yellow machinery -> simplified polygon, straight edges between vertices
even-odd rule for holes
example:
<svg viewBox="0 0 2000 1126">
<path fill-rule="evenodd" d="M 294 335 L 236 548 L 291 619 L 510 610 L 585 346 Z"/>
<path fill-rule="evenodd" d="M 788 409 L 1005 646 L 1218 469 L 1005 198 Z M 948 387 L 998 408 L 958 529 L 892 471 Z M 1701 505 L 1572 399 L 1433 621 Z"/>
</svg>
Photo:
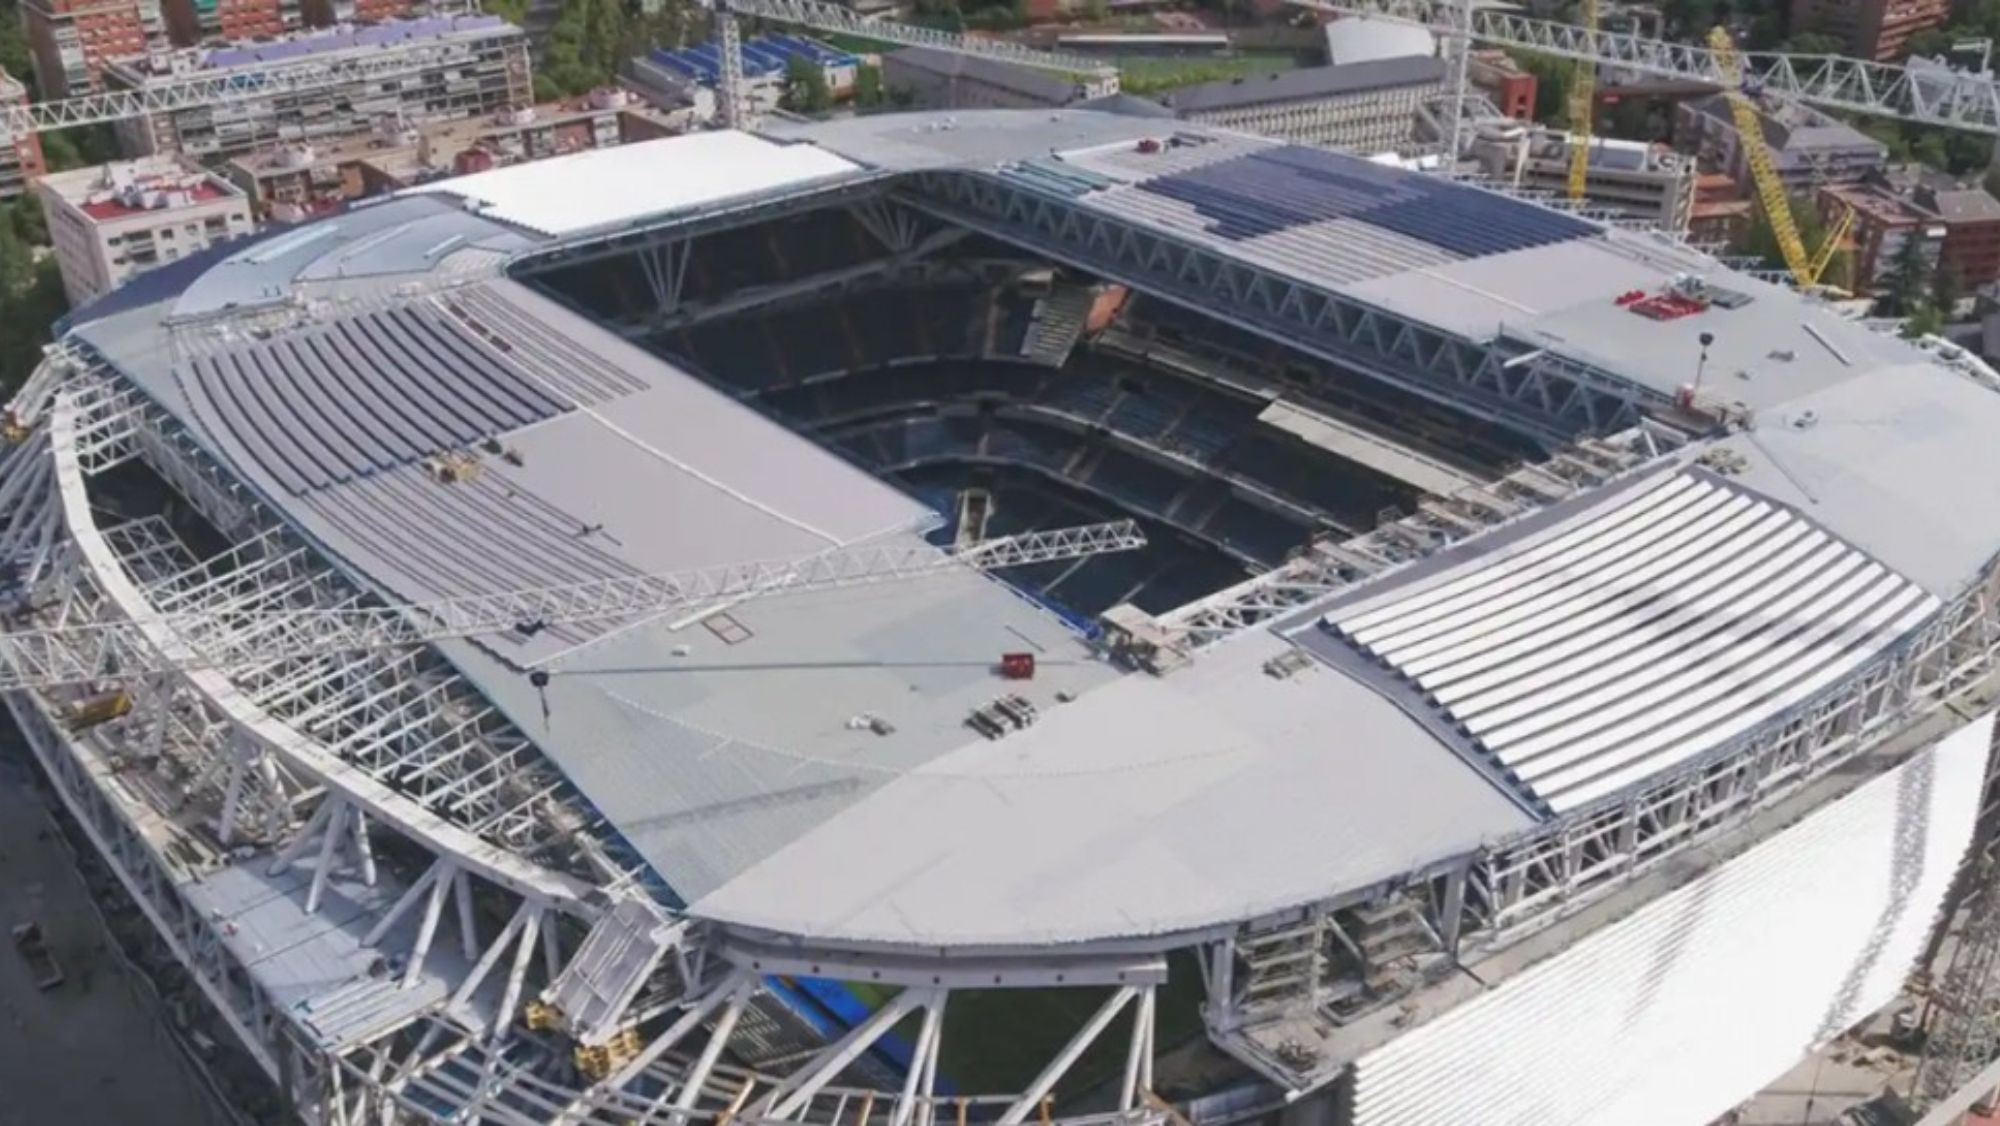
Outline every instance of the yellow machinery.
<svg viewBox="0 0 2000 1126">
<path fill-rule="evenodd" d="M 1593 131 L 1594 92 L 1597 64 L 1587 59 L 1577 62 L 1570 93 L 1569 116 L 1571 147 L 1568 173 L 1567 194 L 1573 200 L 1582 199 L 1586 190 L 1590 147 Z M 1596 0 L 1582 0 L 1582 26 L 1594 37 L 1598 27 L 1598 13 Z"/>
<path fill-rule="evenodd" d="M 1745 158 L 1751 170 L 1762 206 L 1775 235 L 1786 265 L 1801 290 L 1812 291 L 1854 222 L 1852 208 L 1846 210 L 1816 254 L 1808 254 L 1796 224 L 1785 188 L 1777 172 L 1764 134 L 1761 116 L 1743 88 L 1742 66 L 1733 42 L 1726 30 L 1718 26 L 1709 34 L 1709 44 L 1715 55 Z"/>
</svg>

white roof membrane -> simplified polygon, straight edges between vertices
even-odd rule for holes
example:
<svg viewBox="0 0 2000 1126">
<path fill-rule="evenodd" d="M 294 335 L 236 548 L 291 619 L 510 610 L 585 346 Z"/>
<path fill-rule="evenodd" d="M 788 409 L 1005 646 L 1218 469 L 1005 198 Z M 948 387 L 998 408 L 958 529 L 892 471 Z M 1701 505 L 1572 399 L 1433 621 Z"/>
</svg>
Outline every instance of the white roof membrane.
<svg viewBox="0 0 2000 1126">
<path fill-rule="evenodd" d="M 1418 588 L 1336 612 L 1325 620 L 1329 628 L 1412 683 L 1533 794 L 1558 812 L 1588 803 L 1708 750 L 1837 683 L 1928 618 L 1940 606 L 1936 597 L 1787 508 L 1692 471 L 1657 479 L 1592 511 L 1503 562 L 1484 559 L 1445 572 Z"/>
<path fill-rule="evenodd" d="M 1992 720 L 1990 714 L 1784 832 L 1357 1061 L 1353 1121 L 1359 1126 L 1424 1126 L 1455 1121 L 1497 1126 L 1699 1126 L 1717 1119 L 1814 1049 L 1893 999 L 1920 952 L 1972 833 Z"/>
<path fill-rule="evenodd" d="M 513 165 L 424 185 L 422 193 L 447 192 L 463 197 L 480 214 L 553 236 L 760 194 L 858 172 L 861 166 L 809 143 L 783 144 L 741 132 L 720 131 L 684 135 Z"/>
</svg>

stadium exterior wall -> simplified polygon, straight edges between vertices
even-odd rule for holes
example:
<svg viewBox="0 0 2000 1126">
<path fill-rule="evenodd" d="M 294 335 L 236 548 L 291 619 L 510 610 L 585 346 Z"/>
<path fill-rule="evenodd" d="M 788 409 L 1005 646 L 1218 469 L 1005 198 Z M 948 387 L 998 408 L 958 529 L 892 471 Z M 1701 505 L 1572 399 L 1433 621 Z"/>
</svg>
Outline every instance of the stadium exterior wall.
<svg viewBox="0 0 2000 1126">
<path fill-rule="evenodd" d="M 1994 723 L 1991 713 L 1750 851 L 1575 944 L 1507 983 L 1357 1061 L 1355 1126 L 1398 1126 L 1455 1121 L 1566 1126 L 1644 1122 L 1667 1126 L 1700 1126 L 1721 1116 L 1804 1055 L 1893 1000 L 1924 944 L 1973 832 Z"/>
</svg>

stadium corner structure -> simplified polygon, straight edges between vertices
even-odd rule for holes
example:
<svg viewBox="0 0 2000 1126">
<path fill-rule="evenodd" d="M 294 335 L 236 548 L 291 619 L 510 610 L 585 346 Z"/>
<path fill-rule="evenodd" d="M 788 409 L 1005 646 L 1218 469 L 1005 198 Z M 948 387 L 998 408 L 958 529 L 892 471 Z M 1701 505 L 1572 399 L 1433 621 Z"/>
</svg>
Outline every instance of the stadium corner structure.
<svg viewBox="0 0 2000 1126">
<path fill-rule="evenodd" d="M 1951 364 L 1667 240 L 1324 150 L 1106 112 L 909 114 L 676 137 L 448 179 L 172 263 L 77 311 L 7 415 L 0 535 L 15 629 L 4 644 L 7 703 L 63 801 L 215 1008 L 304 1119 L 318 1123 L 1214 1123 L 1304 1104 L 1337 1124 L 1706 1124 L 1895 996 L 1941 914 L 1987 785 L 2000 528 L 2000 392 L 1989 370 Z M 946 558 L 1016 533 L 1120 518 L 1145 528 L 1145 547 L 988 568 Z M 906 561 L 887 581 L 701 587 L 696 578 L 753 563 L 789 575 L 865 551 Z M 570 609 L 476 630 L 452 615 L 524 592 Z M 372 607 L 406 628 L 376 645 L 324 630 Z"/>
</svg>

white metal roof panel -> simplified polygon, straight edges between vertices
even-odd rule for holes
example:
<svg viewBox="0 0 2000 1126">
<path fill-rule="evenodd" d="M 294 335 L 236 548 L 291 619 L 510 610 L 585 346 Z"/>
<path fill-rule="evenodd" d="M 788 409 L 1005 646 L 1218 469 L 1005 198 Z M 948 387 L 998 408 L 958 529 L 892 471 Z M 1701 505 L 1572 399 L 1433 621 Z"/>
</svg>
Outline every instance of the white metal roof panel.
<svg viewBox="0 0 2000 1126">
<path fill-rule="evenodd" d="M 1582 805 L 1711 749 L 1837 683 L 1931 616 L 1939 599 L 1785 507 L 1701 473 L 1685 472 L 1655 479 L 1585 513 L 1511 558 L 1479 560 L 1328 615 L 1328 627 L 1414 685 L 1527 789 L 1559 812 Z"/>
<path fill-rule="evenodd" d="M 975 741 L 897 779 L 691 906 L 697 916 L 809 937 L 895 943 L 1020 945 L 1178 932 L 1218 924 L 1338 894 L 1528 828 L 1533 819 L 1499 787 L 1482 777 L 1390 700 L 1337 670 L 1316 664 L 1284 680 L 1266 674 L 1263 663 L 1290 648 L 1283 637 L 1254 633 L 1167 678 L 1129 675 L 1045 712 L 1037 725 L 993 743 Z"/>
<path fill-rule="evenodd" d="M 733 130 L 683 135 L 517 164 L 424 185 L 418 193 L 451 192 L 466 199 L 479 213 L 541 233 L 555 236 L 846 176 L 860 171 L 860 165 L 810 143 L 784 144 Z"/>
<path fill-rule="evenodd" d="M 1354 1120 L 1358 1126 L 1429 1126 L 1457 1121 L 1506 1126 L 1697 1126 L 1714 1121 L 1806 1054 L 1893 999 L 1921 950 L 1972 833 L 1993 719 L 1990 714 L 1780 834 L 1357 1061 Z"/>
</svg>

